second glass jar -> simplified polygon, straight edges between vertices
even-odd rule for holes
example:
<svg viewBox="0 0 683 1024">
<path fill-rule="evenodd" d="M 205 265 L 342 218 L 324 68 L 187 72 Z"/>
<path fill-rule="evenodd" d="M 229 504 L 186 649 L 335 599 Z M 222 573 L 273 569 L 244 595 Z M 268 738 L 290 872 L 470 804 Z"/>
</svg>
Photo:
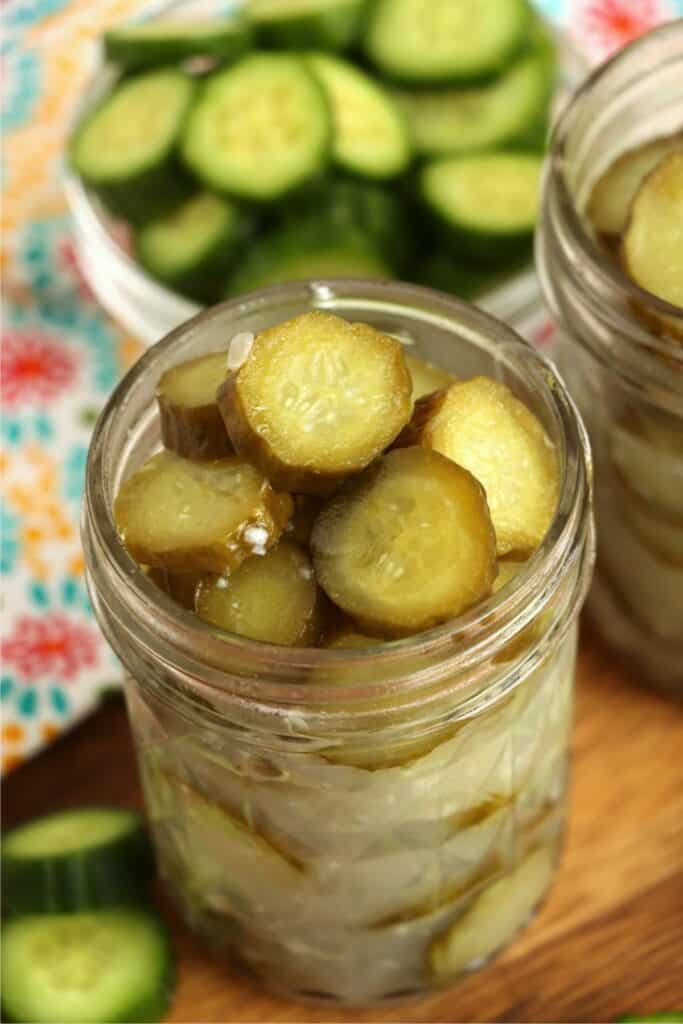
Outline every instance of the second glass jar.
<svg viewBox="0 0 683 1024">
<path fill-rule="evenodd" d="M 675 21 L 642 38 L 600 69 L 581 87 L 556 128 L 544 185 L 543 216 L 537 240 L 537 264 L 545 296 L 560 326 L 556 359 L 581 410 L 591 438 L 595 465 L 595 501 L 598 541 L 598 564 L 588 609 L 602 634 L 640 679 L 683 701 L 683 312 L 641 290 L 626 277 L 615 260 L 595 242 L 587 226 L 585 210 L 594 182 L 622 153 L 683 129 L 683 20 Z M 654 333 L 648 325 L 668 320 L 669 333 Z"/>
</svg>

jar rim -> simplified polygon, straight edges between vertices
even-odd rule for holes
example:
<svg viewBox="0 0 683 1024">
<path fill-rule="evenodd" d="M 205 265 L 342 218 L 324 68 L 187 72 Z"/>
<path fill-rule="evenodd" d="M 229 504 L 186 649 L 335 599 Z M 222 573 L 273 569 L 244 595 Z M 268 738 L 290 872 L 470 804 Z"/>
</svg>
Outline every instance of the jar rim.
<svg viewBox="0 0 683 1024">
<path fill-rule="evenodd" d="M 447 658 L 451 672 L 474 662 L 485 664 L 502 644 L 526 626 L 552 598 L 573 559 L 582 558 L 588 567 L 573 598 L 575 610 L 583 603 L 593 557 L 591 506 L 592 461 L 584 425 L 556 369 L 514 332 L 479 309 L 432 290 L 418 286 L 347 278 L 293 283 L 263 289 L 205 310 L 167 335 L 145 353 L 123 378 L 102 411 L 94 430 L 87 462 L 83 528 L 83 539 L 93 600 L 131 615 L 138 626 L 153 607 L 153 633 L 155 644 L 162 644 L 169 664 L 180 656 L 187 672 L 207 685 L 223 686 L 221 665 L 229 663 L 231 678 L 237 670 L 250 678 L 253 690 L 255 672 L 266 664 L 270 672 L 275 656 L 284 679 L 317 669 L 373 664 L 379 674 L 398 674 L 406 658 Z M 280 647 L 218 631 L 172 603 L 136 566 L 119 537 L 103 481 L 110 433 L 137 383 L 152 370 L 156 359 L 191 334 L 232 313 L 244 316 L 285 301 L 300 301 L 310 308 L 325 308 L 344 315 L 344 304 L 365 303 L 368 309 L 399 314 L 411 311 L 462 336 L 486 341 L 502 361 L 529 374 L 535 386 L 542 389 L 556 419 L 562 451 L 557 453 L 564 469 L 555 517 L 541 545 L 508 587 L 455 619 L 424 632 L 372 648 L 354 650 Z M 92 570 L 105 572 L 119 589 L 118 596 L 110 587 L 104 596 Z M 339 700 L 339 688 L 319 687 L 323 700 Z M 282 694 L 281 681 L 268 691 L 269 697 Z M 344 700 L 353 699 L 353 687 L 344 690 Z M 258 680 L 264 694 L 268 688 Z M 370 687 L 361 687 L 366 697 Z"/>
<path fill-rule="evenodd" d="M 683 310 L 639 286 L 596 243 L 580 214 L 569 180 L 568 143 L 572 132 L 595 88 L 605 84 L 637 55 L 659 47 L 662 40 L 683 38 L 683 19 L 668 22 L 633 41 L 595 69 L 576 90 L 557 120 L 551 136 L 550 153 L 546 167 L 547 188 L 552 192 L 551 216 L 558 212 L 562 220 L 562 226 L 576 250 L 572 263 L 579 276 L 588 264 L 606 291 L 607 303 L 613 303 L 616 298 L 622 307 L 637 305 L 653 316 L 680 322 L 683 334 Z M 683 365 L 683 345 L 672 336 L 655 334 L 648 331 L 643 323 L 634 317 L 620 322 L 625 338 L 640 349 L 645 349 Z M 674 54 L 671 62 L 681 62 L 681 54 Z M 634 73 L 633 82 L 637 83 L 641 76 Z M 653 66 L 661 69 L 656 60 Z"/>
</svg>

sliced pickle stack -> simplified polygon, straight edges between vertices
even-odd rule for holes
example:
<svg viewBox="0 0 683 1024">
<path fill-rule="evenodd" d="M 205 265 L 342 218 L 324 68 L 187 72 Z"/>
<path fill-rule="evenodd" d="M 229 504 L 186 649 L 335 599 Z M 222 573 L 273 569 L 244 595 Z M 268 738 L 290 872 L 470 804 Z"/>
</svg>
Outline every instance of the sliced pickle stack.
<svg viewBox="0 0 683 1024">
<path fill-rule="evenodd" d="M 163 591 L 214 629 L 281 646 L 320 646 L 335 650 L 370 648 L 450 621 L 500 589 L 541 543 L 554 513 L 558 490 L 558 458 L 540 422 L 505 385 L 481 377 L 465 381 L 409 352 L 399 340 L 367 325 L 315 310 L 255 334 L 238 333 L 226 350 L 203 355 L 164 372 L 157 389 L 163 449 L 122 484 L 113 509 L 119 533 L 130 554 Z M 529 631 L 506 652 L 508 659 L 532 640 Z"/>
<path fill-rule="evenodd" d="M 655 333 L 683 341 L 683 130 L 672 135 L 655 139 L 623 154 L 610 166 L 593 187 L 586 211 L 592 229 L 627 277 L 644 291 L 680 311 L 677 317 L 652 311 L 639 301 L 633 303 L 633 309 Z"/>
</svg>

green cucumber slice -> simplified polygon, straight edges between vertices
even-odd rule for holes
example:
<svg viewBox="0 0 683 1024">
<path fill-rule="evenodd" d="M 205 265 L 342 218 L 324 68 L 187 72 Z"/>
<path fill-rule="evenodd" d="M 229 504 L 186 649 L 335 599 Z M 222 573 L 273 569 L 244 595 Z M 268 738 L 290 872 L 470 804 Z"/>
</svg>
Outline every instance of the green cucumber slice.
<svg viewBox="0 0 683 1024">
<path fill-rule="evenodd" d="M 135 236 L 135 248 L 140 263 L 151 275 L 173 288 L 201 302 L 218 301 L 227 275 L 236 259 L 239 248 L 246 235 L 245 222 L 241 214 L 232 202 L 208 192 L 201 192 L 190 199 L 175 211 L 138 229 Z"/>
<path fill-rule="evenodd" d="M 250 0 L 249 15 L 258 41 L 263 47 L 285 49 L 318 49 L 338 51 L 347 49 L 358 36 L 367 6 L 367 0 Z"/>
<path fill-rule="evenodd" d="M 493 83 L 479 87 L 397 92 L 397 99 L 408 121 L 412 142 L 418 152 L 427 155 L 461 154 L 505 146 L 539 133 L 538 126 L 542 121 L 544 128 L 552 89 L 552 79 L 545 59 L 535 52 L 519 58 Z"/>
<path fill-rule="evenodd" d="M 209 187 L 255 203 L 277 200 L 316 177 L 324 170 L 328 160 L 332 136 L 331 116 L 324 91 L 302 60 L 290 55 L 257 53 L 245 58 L 231 68 L 214 74 L 208 79 L 188 120 L 182 145 L 182 154 L 187 166 Z"/>
<path fill-rule="evenodd" d="M 190 77 L 176 69 L 163 69 L 149 72 L 123 81 L 77 128 L 70 145 L 70 163 L 85 183 L 95 189 L 114 212 L 135 222 L 144 221 L 172 209 L 188 193 L 188 186 L 179 173 L 175 160 L 175 149 L 196 87 Z"/>
<path fill-rule="evenodd" d="M 312 220 L 285 226 L 262 236 L 252 244 L 241 266 L 234 274 L 229 284 L 228 295 L 233 296 L 279 283 L 312 278 L 341 277 L 365 277 L 389 280 L 394 274 L 370 239 L 359 231 L 330 231 L 326 225 Z"/>
<path fill-rule="evenodd" d="M 484 81 L 501 72 L 526 41 L 532 15 L 526 0 L 402 0 L 378 0 L 372 9 L 365 37 L 365 49 L 370 59 L 383 74 L 398 81 L 421 85 Z"/>
<path fill-rule="evenodd" d="M 249 48 L 251 41 L 251 31 L 246 18 L 235 15 L 229 18 L 195 22 L 170 19 L 160 19 L 111 29 L 104 34 L 103 43 L 106 59 L 119 64 L 127 69 L 137 69 L 175 63 L 197 56 L 210 56 L 225 61 L 232 61 L 243 55 Z"/>
<path fill-rule="evenodd" d="M 651 1024 L 665 1024 L 665 1022 L 670 1022 L 670 1024 L 683 1024 L 683 1011 L 655 1013 L 643 1016 L 635 1015 L 627 1015 L 618 1019 L 618 1024 Z"/>
<path fill-rule="evenodd" d="M 116 1022 L 158 1022 L 167 1010 L 172 992 L 174 975 L 172 954 L 165 928 L 156 915 L 137 907 L 96 912 L 29 916 L 12 919 L 3 927 L 2 958 L 2 1005 L 5 1019 L 21 1022 L 86 1024 Z"/>
<path fill-rule="evenodd" d="M 142 896 L 153 872 L 153 857 L 142 817 L 136 812 L 119 808 L 89 807 L 59 812 L 31 821 L 12 830 L 3 838 L 1 848 L 2 887 L 5 913 L 44 913 L 92 909 L 121 903 Z"/>
<path fill-rule="evenodd" d="M 361 233 L 372 242 L 388 265 L 395 269 L 404 265 L 411 252 L 410 227 L 404 204 L 396 192 L 379 184 L 359 180 L 339 178 L 326 183 L 318 190 L 311 191 L 297 210 L 292 211 L 291 223 L 294 228 L 298 217 L 306 219 L 315 218 L 329 230 L 330 237 Z"/>
<path fill-rule="evenodd" d="M 420 264 L 416 271 L 416 278 L 418 282 L 434 289 L 451 294 L 466 300 L 473 300 L 502 283 L 508 275 L 514 272 L 516 264 L 504 268 L 480 266 L 455 257 L 448 252 L 437 252 Z"/>
<path fill-rule="evenodd" d="M 411 151 L 405 119 L 394 99 L 379 83 L 343 59 L 323 54 L 309 56 L 308 63 L 325 90 L 332 109 L 334 125 L 333 159 L 340 168 L 349 173 L 373 179 L 386 179 L 395 177 L 406 170 L 411 160 Z"/>
<path fill-rule="evenodd" d="M 541 154 L 514 152 L 494 152 L 485 154 L 443 158 L 426 164 L 420 173 L 419 190 L 423 200 L 439 227 L 444 240 L 455 253 L 472 256 L 485 262 L 496 265 L 523 254 L 531 245 L 539 207 L 539 195 L 542 158 Z"/>
</svg>

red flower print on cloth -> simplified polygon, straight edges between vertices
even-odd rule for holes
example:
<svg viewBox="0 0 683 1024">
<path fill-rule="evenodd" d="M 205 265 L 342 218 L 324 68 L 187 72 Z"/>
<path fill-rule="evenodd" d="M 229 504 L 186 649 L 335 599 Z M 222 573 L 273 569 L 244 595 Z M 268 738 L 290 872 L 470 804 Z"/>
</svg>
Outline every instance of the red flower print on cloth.
<svg viewBox="0 0 683 1024">
<path fill-rule="evenodd" d="M 580 38 L 597 54 L 603 57 L 607 56 L 653 28 L 672 15 L 666 0 L 584 0 L 577 5 L 578 9 L 576 21 Z"/>
<path fill-rule="evenodd" d="M 100 645 L 99 635 L 92 628 L 75 622 L 62 612 L 56 611 L 39 616 L 22 615 L 16 620 L 12 634 L 3 640 L 1 646 L 2 661 L 6 666 L 14 668 L 23 681 L 33 681 L 43 676 L 70 682 L 83 668 L 92 668 L 97 664 Z"/>
<path fill-rule="evenodd" d="M 15 329 L 5 331 L 0 358 L 0 373 L 2 400 L 5 406 L 14 406 L 24 403 L 48 401 L 57 397 L 74 384 L 77 373 L 77 363 L 73 354 L 57 339 L 38 331 Z"/>
</svg>

